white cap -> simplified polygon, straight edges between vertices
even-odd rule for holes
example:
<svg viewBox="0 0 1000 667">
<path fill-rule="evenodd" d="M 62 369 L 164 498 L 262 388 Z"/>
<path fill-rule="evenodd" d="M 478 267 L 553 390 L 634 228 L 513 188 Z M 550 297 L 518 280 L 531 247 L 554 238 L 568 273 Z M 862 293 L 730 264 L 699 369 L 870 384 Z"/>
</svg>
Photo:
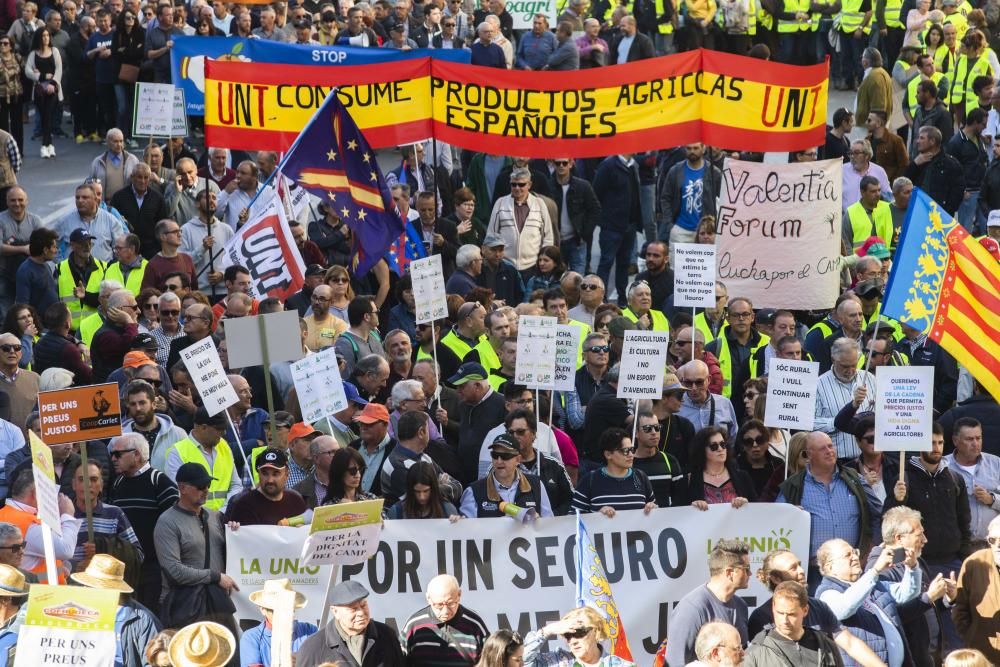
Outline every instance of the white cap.
<svg viewBox="0 0 1000 667">
<path fill-rule="evenodd" d="M 1000 209 L 990 211 L 988 218 L 987 225 L 989 227 L 1000 226 Z"/>
</svg>

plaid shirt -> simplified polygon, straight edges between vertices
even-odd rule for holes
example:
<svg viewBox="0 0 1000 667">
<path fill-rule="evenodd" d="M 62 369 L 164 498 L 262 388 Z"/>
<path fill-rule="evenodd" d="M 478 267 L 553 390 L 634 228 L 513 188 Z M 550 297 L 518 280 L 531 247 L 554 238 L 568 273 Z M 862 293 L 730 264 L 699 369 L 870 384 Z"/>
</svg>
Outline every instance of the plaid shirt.
<svg viewBox="0 0 1000 667">
<path fill-rule="evenodd" d="M 289 473 L 286 488 L 291 489 L 300 482 L 312 474 L 313 468 L 305 469 L 297 464 L 293 457 L 289 456 L 288 461 L 288 469 Z"/>
<path fill-rule="evenodd" d="M 10 138 L 7 143 L 6 147 L 7 155 L 11 165 L 12 170 L 15 174 L 20 171 L 22 164 L 22 158 L 16 141 L 12 138 Z"/>
</svg>

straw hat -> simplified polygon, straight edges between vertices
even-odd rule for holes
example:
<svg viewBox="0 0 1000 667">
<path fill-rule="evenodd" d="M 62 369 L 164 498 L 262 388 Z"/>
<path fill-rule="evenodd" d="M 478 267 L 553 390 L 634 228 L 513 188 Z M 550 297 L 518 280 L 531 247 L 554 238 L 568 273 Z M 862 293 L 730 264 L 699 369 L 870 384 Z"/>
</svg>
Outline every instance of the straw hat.
<svg viewBox="0 0 1000 667">
<path fill-rule="evenodd" d="M 178 667 L 222 667 L 228 663 L 235 651 L 236 641 L 230 630 L 218 623 L 203 621 L 182 628 L 172 639 L 168 648 L 170 663 Z"/>
<path fill-rule="evenodd" d="M 128 593 L 132 593 L 134 589 L 124 581 L 125 564 L 112 556 L 105 554 L 95 554 L 84 572 L 70 574 L 71 579 L 87 587 L 112 590 Z"/>
<path fill-rule="evenodd" d="M 12 566 L 0 564 L 0 597 L 14 597 L 27 595 L 29 591 L 24 574 Z"/>
<path fill-rule="evenodd" d="M 266 580 L 263 589 L 254 592 L 249 595 L 250 602 L 258 606 L 270 610 L 274 609 L 277 603 L 277 593 L 284 591 L 291 591 L 295 592 L 295 599 L 294 606 L 296 609 L 304 607 L 307 601 L 306 597 L 301 593 L 293 590 L 288 578 Z"/>
</svg>

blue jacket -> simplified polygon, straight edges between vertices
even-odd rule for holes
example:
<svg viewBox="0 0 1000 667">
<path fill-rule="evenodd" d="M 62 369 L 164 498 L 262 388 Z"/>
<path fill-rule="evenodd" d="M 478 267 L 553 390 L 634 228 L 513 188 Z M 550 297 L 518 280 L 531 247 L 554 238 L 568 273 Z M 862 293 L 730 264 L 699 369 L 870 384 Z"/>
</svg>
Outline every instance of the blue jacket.
<svg viewBox="0 0 1000 667">
<path fill-rule="evenodd" d="M 255 665 L 271 666 L 271 627 L 263 622 L 243 633 L 240 639 L 240 667 L 249 667 Z M 293 621 L 292 652 L 296 653 L 305 639 L 317 632 L 317 626 L 309 623 L 298 621 Z"/>
<path fill-rule="evenodd" d="M 641 229 L 641 218 L 639 197 L 640 185 L 637 165 L 633 162 L 632 166 L 627 166 L 616 154 L 603 160 L 598 167 L 593 182 L 593 189 L 601 205 L 601 223 L 602 231 L 607 230 L 623 233 Z"/>
<path fill-rule="evenodd" d="M 156 617 L 144 606 L 133 600 L 127 600 L 118 610 L 116 616 L 115 629 L 117 645 L 116 651 L 123 667 L 143 667 L 146 663 L 144 653 L 146 645 L 159 633 L 162 628 Z"/>
</svg>

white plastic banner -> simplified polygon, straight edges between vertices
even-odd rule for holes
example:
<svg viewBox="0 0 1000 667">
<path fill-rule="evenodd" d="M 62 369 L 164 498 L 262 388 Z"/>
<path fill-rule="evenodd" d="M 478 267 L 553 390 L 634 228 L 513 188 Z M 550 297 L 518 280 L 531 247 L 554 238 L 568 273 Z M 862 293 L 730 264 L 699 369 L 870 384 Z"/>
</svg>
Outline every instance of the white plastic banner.
<svg viewBox="0 0 1000 667">
<path fill-rule="evenodd" d="M 441 571 L 455 575 L 463 586 L 462 604 L 480 614 L 489 628 L 512 628 L 523 635 L 556 619 L 575 606 L 575 517 L 565 516 L 523 524 L 508 518 L 463 520 L 453 524 L 446 520 L 387 520 L 376 555 L 361 565 L 341 567 L 336 580 L 355 579 L 372 591 L 368 599 L 373 617 L 399 629 L 411 614 L 426 605 L 426 584 Z M 585 515 L 584 522 L 603 563 L 638 666 L 649 667 L 657 647 L 666 634 L 668 614 L 683 596 L 709 580 L 707 555 L 717 540 L 736 537 L 749 543 L 751 570 L 755 572 L 768 552 L 779 547 L 793 550 L 804 563 L 808 561 L 809 515 L 790 504 L 751 504 L 736 511 L 727 505 L 711 505 L 707 513 L 689 507 L 657 509 L 647 515 L 638 510 L 619 512 L 612 520 L 600 514 Z M 268 578 L 291 577 L 294 588 L 307 596 L 309 605 L 297 613 L 297 619 L 316 623 L 322 612 L 329 568 L 302 568 L 288 540 L 305 541 L 308 529 L 247 526 L 227 535 L 227 569 L 240 588 L 235 595 L 238 618 L 260 620 L 260 613 L 247 599 Z M 749 588 L 738 593 L 753 609 L 771 596 L 755 577 L 749 577 Z"/>
<path fill-rule="evenodd" d="M 771 357 L 768 370 L 768 383 L 764 422 L 767 427 L 812 431 L 814 423 L 819 362 L 789 360 Z"/>
<path fill-rule="evenodd" d="M 667 363 L 669 339 L 669 332 L 641 331 L 625 331 L 617 393 L 617 398 L 648 399 L 658 399 L 662 396 L 663 378 Z"/>
<path fill-rule="evenodd" d="M 727 285 L 728 293 L 749 298 L 756 308 L 815 309 L 832 308 L 840 292 L 842 163 L 839 159 L 806 163 L 766 164 L 726 159 L 717 219 L 718 279 Z"/>
<path fill-rule="evenodd" d="M 934 366 L 881 366 L 876 369 L 875 432 L 875 446 L 878 451 L 930 451 L 933 417 Z"/>
</svg>

